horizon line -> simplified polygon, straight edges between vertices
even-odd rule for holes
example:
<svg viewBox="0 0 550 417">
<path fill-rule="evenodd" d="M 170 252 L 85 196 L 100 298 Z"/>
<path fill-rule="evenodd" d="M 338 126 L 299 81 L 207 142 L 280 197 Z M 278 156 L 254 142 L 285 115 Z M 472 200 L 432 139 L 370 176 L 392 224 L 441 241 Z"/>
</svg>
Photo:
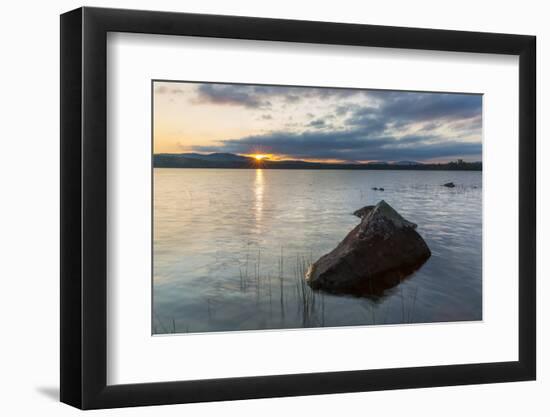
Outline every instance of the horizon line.
<svg viewBox="0 0 550 417">
<path fill-rule="evenodd" d="M 262 158 L 262 161 L 277 162 L 302 162 L 307 163 L 330 164 L 366 165 L 371 164 L 393 164 L 401 162 L 407 162 L 426 165 L 437 165 L 454 163 L 475 164 L 482 163 L 482 160 L 467 161 L 462 158 L 449 159 L 444 161 L 421 161 L 410 159 L 386 160 L 356 161 L 330 159 L 300 158 L 282 158 L 280 159 L 267 157 Z M 211 152 L 207 153 L 203 152 L 161 152 L 157 153 L 153 152 L 153 156 L 160 155 L 186 155 L 191 154 L 208 156 L 216 154 L 238 156 L 245 158 L 254 159 L 254 154 L 244 154 L 228 152 Z"/>
</svg>

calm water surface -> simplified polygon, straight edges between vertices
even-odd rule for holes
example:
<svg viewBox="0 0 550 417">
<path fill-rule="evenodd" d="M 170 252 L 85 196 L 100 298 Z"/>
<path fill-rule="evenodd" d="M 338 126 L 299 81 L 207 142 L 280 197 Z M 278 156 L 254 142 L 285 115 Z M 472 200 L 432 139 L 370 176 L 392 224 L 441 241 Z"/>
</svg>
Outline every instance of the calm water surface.
<svg viewBox="0 0 550 417">
<path fill-rule="evenodd" d="M 244 330 L 477 320 L 482 319 L 482 172 L 409 171 L 162 169 L 154 171 L 154 214 L 153 333 L 170 333 Z M 432 251 L 432 256 L 418 271 L 379 297 L 363 298 L 314 292 L 303 284 L 303 273 L 308 264 L 333 249 L 360 220 L 350 213 L 364 205 L 375 204 L 381 199 L 385 200 L 407 219 L 418 224 L 418 230 Z M 452 190 L 440 185 L 452 181 L 458 186 Z M 371 187 L 384 187 L 385 191 L 372 191 Z"/>
</svg>

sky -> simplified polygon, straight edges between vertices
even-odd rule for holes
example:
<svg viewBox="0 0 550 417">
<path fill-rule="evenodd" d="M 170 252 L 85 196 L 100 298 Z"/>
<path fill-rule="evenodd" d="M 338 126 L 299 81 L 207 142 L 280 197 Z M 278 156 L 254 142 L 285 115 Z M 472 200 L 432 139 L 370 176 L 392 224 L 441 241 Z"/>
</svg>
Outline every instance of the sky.
<svg viewBox="0 0 550 417">
<path fill-rule="evenodd" d="M 202 153 L 225 152 L 243 155 L 263 154 L 275 160 L 290 159 L 355 163 L 359 162 L 388 161 L 446 162 L 452 160 L 481 161 L 482 145 L 482 94 L 457 94 L 376 90 L 210 83 L 170 82 L 155 82 L 153 86 L 154 96 L 154 153 L 178 153 L 195 152 Z"/>
</svg>

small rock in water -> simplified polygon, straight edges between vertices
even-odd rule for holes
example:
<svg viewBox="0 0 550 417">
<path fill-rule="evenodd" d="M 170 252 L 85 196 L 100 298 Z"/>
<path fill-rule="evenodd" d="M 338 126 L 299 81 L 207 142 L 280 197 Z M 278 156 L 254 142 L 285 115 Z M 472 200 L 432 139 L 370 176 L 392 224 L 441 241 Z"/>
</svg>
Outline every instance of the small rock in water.
<svg viewBox="0 0 550 417">
<path fill-rule="evenodd" d="M 334 250 L 324 255 L 311 265 L 306 275 L 307 282 L 314 289 L 321 289 L 331 292 L 350 293 L 358 295 L 367 295 L 378 294 L 389 288 L 398 284 L 401 280 L 423 264 L 432 255 L 424 239 L 415 231 L 416 225 L 406 220 L 382 199 L 376 206 L 367 206 L 358 210 L 353 214 L 361 218 L 361 223 L 354 228 Z"/>
<path fill-rule="evenodd" d="M 379 188 L 379 191 L 384 191 L 384 188 Z"/>
<path fill-rule="evenodd" d="M 444 184 L 442 185 L 449 188 L 454 188 L 455 186 L 456 185 L 452 182 L 449 182 Z"/>
<path fill-rule="evenodd" d="M 378 188 L 377 187 L 373 187 L 372 190 L 378 190 Z"/>
</svg>

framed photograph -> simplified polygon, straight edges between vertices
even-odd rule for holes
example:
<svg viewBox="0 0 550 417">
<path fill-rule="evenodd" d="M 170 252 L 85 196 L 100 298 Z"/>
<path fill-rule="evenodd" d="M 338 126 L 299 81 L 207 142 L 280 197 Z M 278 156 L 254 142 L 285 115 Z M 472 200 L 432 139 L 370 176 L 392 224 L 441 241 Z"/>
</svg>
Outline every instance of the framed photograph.
<svg viewBox="0 0 550 417">
<path fill-rule="evenodd" d="M 535 37 L 530 36 L 240 17 L 93 8 L 85 7 L 61 15 L 61 401 L 85 409 L 534 380 L 536 375 Z"/>
</svg>

